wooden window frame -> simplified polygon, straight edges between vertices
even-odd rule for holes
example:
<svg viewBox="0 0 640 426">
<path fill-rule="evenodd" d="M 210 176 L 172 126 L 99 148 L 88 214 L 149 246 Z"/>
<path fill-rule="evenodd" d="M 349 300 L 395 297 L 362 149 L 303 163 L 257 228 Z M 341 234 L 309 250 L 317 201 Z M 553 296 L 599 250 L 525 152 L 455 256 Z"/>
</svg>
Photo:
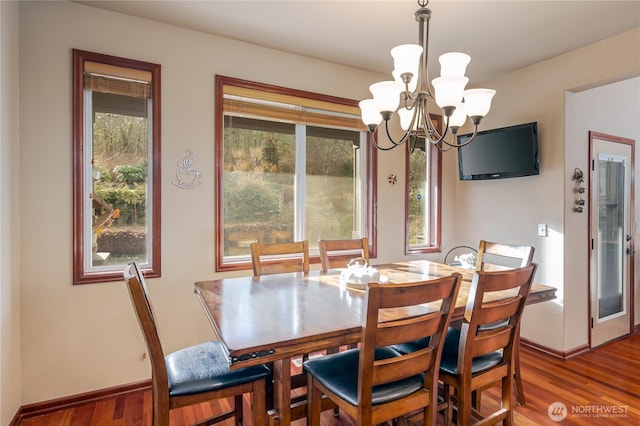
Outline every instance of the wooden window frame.
<svg viewBox="0 0 640 426">
<path fill-rule="evenodd" d="M 442 152 L 433 144 L 427 142 L 430 146 L 430 163 L 427 170 L 434 185 L 431 186 L 428 196 L 428 201 L 431 206 L 429 222 L 430 226 L 429 233 L 429 243 L 421 246 L 411 246 L 409 242 L 410 238 L 409 220 L 410 208 L 410 186 L 409 182 L 410 174 L 410 147 L 408 143 L 405 158 L 405 180 L 406 184 L 405 193 L 405 254 L 409 255 L 435 253 L 440 253 L 442 250 L 441 224 L 442 194 Z M 437 129 L 442 130 L 442 116 L 430 114 L 430 118 Z"/>
<path fill-rule="evenodd" d="M 304 99 L 309 101 L 309 107 L 323 102 L 351 107 L 358 107 L 358 101 L 278 86 L 234 78 L 220 75 L 215 75 L 215 173 L 216 177 L 215 194 L 216 236 L 216 271 L 251 270 L 251 260 L 244 262 L 224 262 L 223 206 L 224 136 L 224 85 L 234 86 L 234 90 L 259 91 L 273 95 L 274 99 L 285 98 L 290 96 Z M 364 211 L 365 233 L 370 243 L 369 253 L 371 258 L 375 258 L 377 253 L 377 216 L 376 212 L 377 198 L 377 150 L 368 141 L 367 136 L 368 150 L 366 157 L 366 205 Z M 310 257 L 310 263 L 320 263 L 320 255 Z"/>
<path fill-rule="evenodd" d="M 161 65 L 108 55 L 73 49 L 72 53 L 73 83 L 73 110 L 72 114 L 73 150 L 73 285 L 118 281 L 122 281 L 122 271 L 85 271 L 84 261 L 85 251 L 88 247 L 85 237 L 83 205 L 85 173 L 84 154 L 84 62 L 91 62 L 144 71 L 151 73 L 152 101 L 152 142 L 150 146 L 152 172 L 150 178 L 152 185 L 152 206 L 147 210 L 151 217 L 152 247 L 148 255 L 149 265 L 142 269 L 146 277 L 159 277 L 161 273 L 161 161 L 160 157 L 161 137 Z"/>
</svg>

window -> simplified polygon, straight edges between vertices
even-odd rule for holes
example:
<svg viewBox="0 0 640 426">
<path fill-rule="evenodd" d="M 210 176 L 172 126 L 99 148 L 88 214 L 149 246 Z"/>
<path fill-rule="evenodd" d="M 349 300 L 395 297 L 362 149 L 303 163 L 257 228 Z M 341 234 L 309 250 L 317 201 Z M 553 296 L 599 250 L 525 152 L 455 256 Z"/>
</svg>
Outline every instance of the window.
<svg viewBox="0 0 640 426">
<path fill-rule="evenodd" d="M 406 254 L 439 252 L 441 248 L 440 222 L 441 202 L 441 152 L 432 144 L 422 139 L 418 139 L 412 149 L 407 151 L 406 172 L 407 191 L 406 198 Z M 442 117 L 435 115 L 430 115 L 437 129 L 442 129 Z"/>
<path fill-rule="evenodd" d="M 254 242 L 269 243 L 308 240 L 312 259 L 318 255 L 317 239 L 351 239 L 368 235 L 373 244 L 371 251 L 375 254 L 375 245 L 372 209 L 376 190 L 374 175 L 375 152 L 369 149 L 364 126 L 360 120 L 358 102 L 220 76 L 216 76 L 216 170 L 217 176 L 216 209 L 217 247 L 216 270 L 250 269 L 250 244 Z"/>
<path fill-rule="evenodd" d="M 80 284 L 121 280 L 123 267 L 131 261 L 137 261 L 147 276 L 160 276 L 160 65 L 77 50 L 73 50 L 73 182 L 74 284 Z"/>
</svg>

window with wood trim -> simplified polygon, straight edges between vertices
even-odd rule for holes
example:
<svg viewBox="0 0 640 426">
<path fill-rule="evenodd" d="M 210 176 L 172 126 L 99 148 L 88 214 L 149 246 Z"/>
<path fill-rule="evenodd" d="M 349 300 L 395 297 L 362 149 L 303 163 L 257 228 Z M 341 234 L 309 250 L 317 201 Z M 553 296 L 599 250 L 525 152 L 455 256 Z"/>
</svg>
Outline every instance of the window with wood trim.
<svg viewBox="0 0 640 426">
<path fill-rule="evenodd" d="M 216 270 L 250 269 L 250 246 L 252 242 L 269 243 L 308 240 L 312 261 L 319 261 L 317 240 L 369 237 L 371 256 L 375 255 L 374 220 L 373 209 L 376 193 L 375 165 L 376 155 L 366 140 L 365 128 L 359 117 L 359 109 L 356 101 L 220 76 L 216 76 L 216 223 L 217 243 Z"/>
<path fill-rule="evenodd" d="M 127 263 L 137 260 L 146 276 L 160 276 L 160 65 L 73 49 L 73 234 L 74 245 L 73 266 L 74 284 L 81 284 L 122 280 L 122 271 Z"/>
<path fill-rule="evenodd" d="M 407 254 L 440 252 L 441 248 L 441 190 L 441 152 L 432 144 L 424 139 L 418 139 L 413 146 L 413 150 L 407 150 L 406 161 L 406 180 L 407 184 L 406 197 L 406 246 L 405 250 Z M 439 130 L 442 126 L 442 116 L 430 115 L 431 120 Z"/>
</svg>

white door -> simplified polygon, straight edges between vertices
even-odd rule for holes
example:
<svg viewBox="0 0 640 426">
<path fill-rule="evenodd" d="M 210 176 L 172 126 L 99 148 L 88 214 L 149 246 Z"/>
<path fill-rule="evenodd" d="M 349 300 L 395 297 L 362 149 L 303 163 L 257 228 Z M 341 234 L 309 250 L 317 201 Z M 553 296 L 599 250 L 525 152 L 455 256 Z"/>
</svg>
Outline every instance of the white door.
<svg viewBox="0 0 640 426">
<path fill-rule="evenodd" d="M 634 140 L 610 136 L 590 131 L 591 151 L 590 184 L 590 234 L 591 238 L 590 281 L 591 348 L 630 333 L 632 321 L 633 244 L 632 235 L 633 208 L 631 195 L 633 192 L 632 181 Z"/>
</svg>

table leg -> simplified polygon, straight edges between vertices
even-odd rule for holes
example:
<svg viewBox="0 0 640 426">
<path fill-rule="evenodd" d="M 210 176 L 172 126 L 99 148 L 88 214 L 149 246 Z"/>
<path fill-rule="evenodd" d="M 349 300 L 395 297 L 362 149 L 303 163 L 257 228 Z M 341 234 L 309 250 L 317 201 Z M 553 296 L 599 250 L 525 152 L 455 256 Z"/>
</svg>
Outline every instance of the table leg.
<svg viewBox="0 0 640 426">
<path fill-rule="evenodd" d="M 270 424 L 278 424 L 282 426 L 289 426 L 291 422 L 291 358 L 285 358 L 274 361 L 274 369 L 273 373 L 274 387 L 274 410 L 277 410 L 276 416 L 270 415 Z"/>
</svg>

